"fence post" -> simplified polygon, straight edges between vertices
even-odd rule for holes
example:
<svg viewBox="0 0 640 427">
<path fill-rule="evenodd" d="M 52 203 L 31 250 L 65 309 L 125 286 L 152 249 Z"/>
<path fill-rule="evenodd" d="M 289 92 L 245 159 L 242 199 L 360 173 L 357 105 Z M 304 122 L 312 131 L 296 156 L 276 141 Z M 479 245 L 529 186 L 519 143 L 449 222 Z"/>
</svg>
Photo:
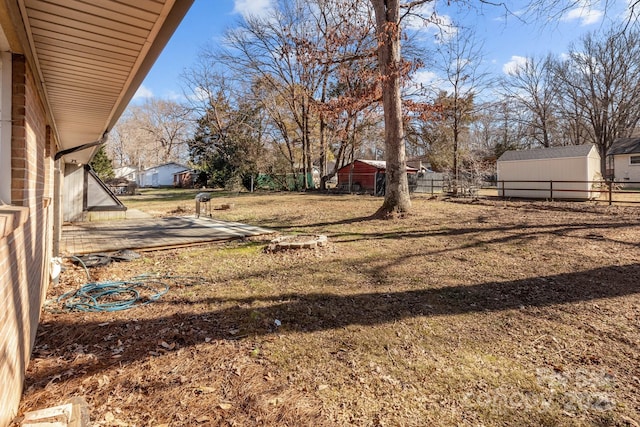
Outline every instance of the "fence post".
<svg viewBox="0 0 640 427">
<path fill-rule="evenodd" d="M 554 181 L 550 180 L 550 199 L 553 200 L 553 182 Z"/>
<path fill-rule="evenodd" d="M 612 188 L 613 180 L 610 180 L 608 183 L 608 203 L 610 207 L 612 204 Z"/>
<path fill-rule="evenodd" d="M 505 182 L 504 180 L 500 180 L 502 181 L 498 181 L 502 184 L 501 186 L 501 190 L 502 196 L 501 196 L 504 200 L 505 196 Z"/>
<path fill-rule="evenodd" d="M 374 175 L 374 186 L 373 195 L 374 197 L 377 196 L 377 180 L 378 172 L 375 172 Z"/>
<path fill-rule="evenodd" d="M 434 180 L 435 179 L 431 178 L 431 194 L 433 197 L 434 193 Z"/>
</svg>

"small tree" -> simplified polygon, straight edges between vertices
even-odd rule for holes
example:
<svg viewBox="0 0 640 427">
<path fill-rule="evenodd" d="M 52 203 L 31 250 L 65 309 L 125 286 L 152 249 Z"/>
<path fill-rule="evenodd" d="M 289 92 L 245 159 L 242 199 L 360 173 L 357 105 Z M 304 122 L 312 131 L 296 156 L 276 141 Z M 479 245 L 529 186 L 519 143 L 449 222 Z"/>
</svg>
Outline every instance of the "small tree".
<svg viewBox="0 0 640 427">
<path fill-rule="evenodd" d="M 105 181 L 109 179 L 114 178 L 114 173 L 111 159 L 107 155 L 104 145 L 102 145 L 90 163 L 91 166 L 95 172 L 101 180 Z"/>
</svg>

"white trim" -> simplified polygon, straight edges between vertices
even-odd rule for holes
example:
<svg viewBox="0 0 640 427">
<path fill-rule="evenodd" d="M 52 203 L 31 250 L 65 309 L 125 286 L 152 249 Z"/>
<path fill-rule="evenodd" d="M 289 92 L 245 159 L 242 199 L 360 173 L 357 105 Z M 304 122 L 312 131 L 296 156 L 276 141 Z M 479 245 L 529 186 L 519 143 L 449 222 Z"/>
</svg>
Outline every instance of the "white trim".
<svg viewBox="0 0 640 427">
<path fill-rule="evenodd" d="M 0 54 L 0 201 L 10 205 L 11 201 L 11 141 L 12 137 L 11 114 L 12 84 L 11 53 L 2 51 Z"/>
</svg>

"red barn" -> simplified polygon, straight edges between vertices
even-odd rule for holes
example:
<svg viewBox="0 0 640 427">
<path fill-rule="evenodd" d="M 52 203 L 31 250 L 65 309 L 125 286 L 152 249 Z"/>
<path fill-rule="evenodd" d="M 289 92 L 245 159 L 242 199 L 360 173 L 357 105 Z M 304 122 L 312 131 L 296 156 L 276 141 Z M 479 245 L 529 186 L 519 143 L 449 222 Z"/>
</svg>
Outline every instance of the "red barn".
<svg viewBox="0 0 640 427">
<path fill-rule="evenodd" d="M 352 163 L 344 166 L 338 170 L 338 188 L 347 191 L 373 193 L 371 194 L 380 195 L 384 194 L 384 180 L 386 169 L 386 162 L 375 160 L 356 160 Z M 412 174 L 417 173 L 418 169 L 407 166 L 407 173 Z"/>
</svg>

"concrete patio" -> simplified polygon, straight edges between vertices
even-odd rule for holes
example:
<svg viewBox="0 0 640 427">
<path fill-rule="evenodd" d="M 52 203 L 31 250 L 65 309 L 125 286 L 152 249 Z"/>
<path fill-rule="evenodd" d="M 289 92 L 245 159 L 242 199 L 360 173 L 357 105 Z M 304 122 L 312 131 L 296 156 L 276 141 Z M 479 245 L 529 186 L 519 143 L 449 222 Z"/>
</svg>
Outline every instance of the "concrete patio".
<svg viewBox="0 0 640 427">
<path fill-rule="evenodd" d="M 141 250 L 182 247 L 210 242 L 231 240 L 274 233 L 272 230 L 235 222 L 227 222 L 205 217 L 180 217 L 133 219 L 114 221 L 79 223 L 64 226 L 60 248 L 62 255 L 73 255 L 115 251 L 124 249 Z"/>
</svg>

